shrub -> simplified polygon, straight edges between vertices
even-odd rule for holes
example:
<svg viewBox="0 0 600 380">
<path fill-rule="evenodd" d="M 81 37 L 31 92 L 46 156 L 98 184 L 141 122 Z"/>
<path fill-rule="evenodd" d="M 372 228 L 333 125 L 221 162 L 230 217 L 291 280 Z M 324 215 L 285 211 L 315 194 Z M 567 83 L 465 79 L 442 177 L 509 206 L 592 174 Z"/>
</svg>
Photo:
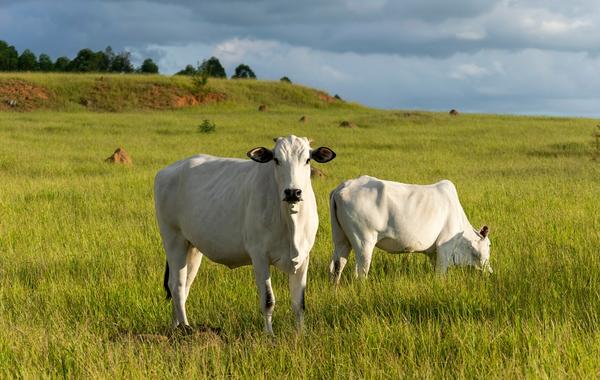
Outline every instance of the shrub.
<svg viewBox="0 0 600 380">
<path fill-rule="evenodd" d="M 201 133 L 211 133 L 216 131 L 216 127 L 215 123 L 214 123 L 209 120 L 205 119 L 200 125 L 197 130 Z"/>
<path fill-rule="evenodd" d="M 291 84 L 292 82 L 287 76 L 285 76 L 281 78 L 280 79 L 281 82 L 289 83 Z"/>
<path fill-rule="evenodd" d="M 207 82 L 208 84 L 208 79 L 209 75 L 207 71 L 199 70 L 195 70 L 191 75 L 192 82 L 197 92 L 203 92 L 205 89 Z"/>
</svg>

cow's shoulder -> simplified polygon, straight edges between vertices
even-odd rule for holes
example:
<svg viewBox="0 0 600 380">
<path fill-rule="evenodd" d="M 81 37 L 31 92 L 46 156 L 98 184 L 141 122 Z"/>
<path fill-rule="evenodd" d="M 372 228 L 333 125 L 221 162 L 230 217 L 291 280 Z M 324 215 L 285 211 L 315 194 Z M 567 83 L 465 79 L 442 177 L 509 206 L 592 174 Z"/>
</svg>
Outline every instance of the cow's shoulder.
<svg viewBox="0 0 600 380">
<path fill-rule="evenodd" d="M 453 182 L 449 181 L 451 180 L 444 179 L 432 185 L 434 187 L 440 192 L 449 196 L 453 196 L 457 195 L 457 192 L 456 187 Z"/>
</svg>

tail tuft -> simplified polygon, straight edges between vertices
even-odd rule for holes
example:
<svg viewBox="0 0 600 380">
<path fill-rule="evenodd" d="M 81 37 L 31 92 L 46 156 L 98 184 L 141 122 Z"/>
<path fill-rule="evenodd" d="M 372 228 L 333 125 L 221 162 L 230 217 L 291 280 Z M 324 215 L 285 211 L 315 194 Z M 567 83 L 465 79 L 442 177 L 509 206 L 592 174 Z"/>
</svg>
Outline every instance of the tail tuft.
<svg viewBox="0 0 600 380">
<path fill-rule="evenodd" d="M 166 298 L 167 300 L 171 299 L 172 296 L 171 293 L 168 283 L 169 279 L 169 269 L 168 262 L 167 260 L 164 276 L 164 280 L 163 285 L 166 292 Z"/>
</svg>

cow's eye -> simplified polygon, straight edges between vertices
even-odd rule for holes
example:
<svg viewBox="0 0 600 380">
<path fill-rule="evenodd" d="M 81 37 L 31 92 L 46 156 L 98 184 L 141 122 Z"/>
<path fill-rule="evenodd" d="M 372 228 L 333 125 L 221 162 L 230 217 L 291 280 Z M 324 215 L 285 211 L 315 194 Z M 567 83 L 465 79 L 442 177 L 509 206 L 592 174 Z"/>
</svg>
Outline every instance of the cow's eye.
<svg viewBox="0 0 600 380">
<path fill-rule="evenodd" d="M 310 158 L 308 158 L 306 162 L 306 164 L 309 164 L 310 162 Z"/>
<path fill-rule="evenodd" d="M 276 165 L 280 165 L 279 160 L 276 158 L 274 158 L 275 163 Z"/>
</svg>

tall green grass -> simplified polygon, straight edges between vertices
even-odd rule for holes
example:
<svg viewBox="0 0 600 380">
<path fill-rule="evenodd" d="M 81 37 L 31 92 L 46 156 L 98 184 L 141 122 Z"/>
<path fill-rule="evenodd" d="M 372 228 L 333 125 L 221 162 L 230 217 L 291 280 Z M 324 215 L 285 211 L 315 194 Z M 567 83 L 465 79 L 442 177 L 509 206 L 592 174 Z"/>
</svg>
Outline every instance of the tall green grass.
<svg viewBox="0 0 600 380">
<path fill-rule="evenodd" d="M 408 377 L 431 378 L 596 378 L 600 376 L 600 165 L 591 160 L 590 135 L 596 122 L 592 120 L 481 115 L 448 116 L 434 113 L 377 111 L 351 106 L 322 108 L 273 102 L 269 112 L 257 113 L 255 103 L 267 102 L 255 93 L 256 99 L 172 112 L 95 113 L 72 112 L 0 113 L 0 378 L 80 377 L 159 378 L 389 378 Z M 295 336 L 286 277 L 273 269 L 276 341 L 264 336 L 251 267 L 231 270 L 204 260 L 188 301 L 188 315 L 192 324 L 210 326 L 222 332 L 158 339 L 169 332 L 170 306 L 164 299 L 162 276 L 165 257 L 155 223 L 152 194 L 152 179 L 158 169 L 174 161 L 199 152 L 242 158 L 250 147 L 270 144 L 273 136 L 292 134 L 312 137 L 317 145 L 331 146 L 339 156 L 323 168 L 327 177 L 313 180 L 319 208 L 320 227 L 311 256 L 307 297 L 306 331 L 303 336 Z M 446 177 L 455 183 L 472 225 L 488 224 L 491 228 L 493 277 L 464 269 L 453 269 L 443 280 L 435 277 L 428 260 L 422 255 L 393 255 L 376 251 L 369 279 L 364 284 L 352 280 L 352 260 L 337 292 L 328 285 L 327 268 L 332 248 L 328 218 L 328 194 L 340 181 L 363 174 L 410 183 L 431 183 Z M 118 146 L 124 146 L 135 162 L 132 168 L 112 166 L 102 161 Z M 206 118 L 219 125 L 215 134 L 199 134 L 196 127 Z M 271 85 L 259 82 L 243 81 L 237 90 L 242 98 L 246 87 Z M 353 120 L 360 128 L 352 130 L 337 127 L 341 120 Z M 307 115 L 309 123 L 297 123 L 299 115 Z M 43 80 L 60 81 L 58 74 Z"/>
</svg>

